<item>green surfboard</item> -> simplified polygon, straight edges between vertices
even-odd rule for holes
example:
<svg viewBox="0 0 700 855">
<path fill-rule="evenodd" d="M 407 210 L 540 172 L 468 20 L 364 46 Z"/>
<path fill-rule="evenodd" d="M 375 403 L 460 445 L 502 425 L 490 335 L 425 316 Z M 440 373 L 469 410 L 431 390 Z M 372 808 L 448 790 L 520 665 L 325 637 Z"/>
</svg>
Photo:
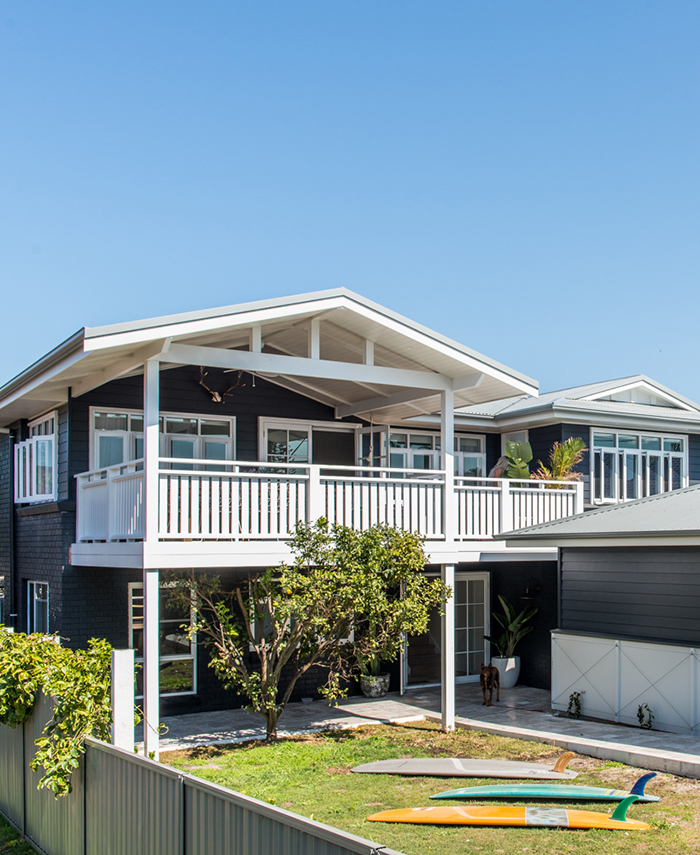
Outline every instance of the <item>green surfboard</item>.
<svg viewBox="0 0 700 855">
<path fill-rule="evenodd" d="M 591 786 L 560 784 L 515 784 L 467 787 L 443 792 L 431 796 L 430 799 L 534 799 L 574 801 L 578 800 L 597 801 L 621 801 L 632 795 L 637 796 L 639 802 L 659 802 L 659 796 L 648 795 L 644 792 L 646 784 L 657 773 L 648 773 L 639 778 L 630 792 L 623 790 L 614 790 Z"/>
</svg>

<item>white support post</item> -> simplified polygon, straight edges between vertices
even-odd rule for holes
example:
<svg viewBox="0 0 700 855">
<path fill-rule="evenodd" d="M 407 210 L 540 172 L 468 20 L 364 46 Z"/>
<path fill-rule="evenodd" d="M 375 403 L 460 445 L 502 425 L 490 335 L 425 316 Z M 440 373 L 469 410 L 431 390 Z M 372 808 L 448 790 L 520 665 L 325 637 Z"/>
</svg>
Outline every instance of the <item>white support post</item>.
<svg viewBox="0 0 700 855">
<path fill-rule="evenodd" d="M 451 590 L 451 595 L 444 606 L 444 611 L 441 621 L 441 722 L 443 732 L 453 731 L 455 727 L 455 566 L 451 564 L 441 565 L 441 579 Z"/>
<path fill-rule="evenodd" d="M 143 713 L 144 756 L 159 760 L 159 730 L 160 719 L 159 696 L 159 598 L 160 592 L 159 569 L 143 569 L 143 578 Z"/>
<path fill-rule="evenodd" d="M 159 570 L 148 568 L 148 546 L 157 543 L 159 531 L 159 384 L 159 361 L 155 359 L 145 362 L 144 369 L 144 501 L 145 508 L 144 537 L 143 604 L 143 670 L 144 754 L 158 760 L 159 753 L 158 730 L 160 721 L 159 688 Z"/>
<path fill-rule="evenodd" d="M 134 716 L 135 702 L 134 679 L 134 649 L 114 649 L 111 653 L 111 691 L 112 719 L 111 738 L 112 744 L 130 752 L 134 751 Z"/>
<path fill-rule="evenodd" d="M 443 531 L 447 544 L 455 540 L 457 528 L 456 523 L 456 516 L 457 504 L 454 486 L 455 481 L 454 476 L 454 392 L 450 390 L 441 391 L 441 446 L 442 468 L 445 472 L 445 479 L 443 499 Z"/>
<path fill-rule="evenodd" d="M 363 361 L 365 365 L 374 365 L 374 355 L 375 343 L 367 339 L 364 340 L 363 357 Z"/>
<path fill-rule="evenodd" d="M 584 512 L 584 486 L 583 482 L 579 481 L 575 483 L 574 514 L 579 514 Z"/>
<path fill-rule="evenodd" d="M 500 480 L 500 530 L 498 533 L 508 532 L 513 530 L 513 518 L 512 495 L 510 487 L 510 481 L 504 478 Z"/>
<path fill-rule="evenodd" d="M 308 352 L 309 358 L 317 360 L 320 359 L 320 318 L 312 318 L 310 322 L 309 335 L 309 347 Z"/>
<path fill-rule="evenodd" d="M 262 352 L 262 328 L 260 324 L 258 324 L 251 327 L 249 337 L 249 350 L 252 352 L 258 353 Z"/>
<path fill-rule="evenodd" d="M 145 521 L 144 526 L 144 540 L 146 544 L 156 542 L 158 538 L 159 514 L 158 503 L 159 479 L 159 360 L 153 359 L 146 362 L 144 366 L 144 412 L 143 416 L 144 432 L 143 452 Z"/>
<path fill-rule="evenodd" d="M 325 504 L 320 475 L 320 466 L 317 464 L 310 464 L 308 468 L 307 495 L 307 522 L 314 522 L 321 517 L 325 517 Z"/>
</svg>

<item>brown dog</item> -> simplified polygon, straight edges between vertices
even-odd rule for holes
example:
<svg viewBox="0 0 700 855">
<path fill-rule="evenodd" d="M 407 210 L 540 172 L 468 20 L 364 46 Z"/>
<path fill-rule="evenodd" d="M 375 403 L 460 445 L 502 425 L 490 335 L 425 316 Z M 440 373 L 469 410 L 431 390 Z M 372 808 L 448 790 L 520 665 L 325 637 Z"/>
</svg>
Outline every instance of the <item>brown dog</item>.
<svg viewBox="0 0 700 855">
<path fill-rule="evenodd" d="M 492 696 L 495 687 L 497 694 L 497 703 L 500 699 L 500 690 L 499 673 L 498 668 L 489 663 L 489 666 L 481 662 L 480 679 L 480 684 L 483 695 L 483 705 L 492 706 Z M 487 689 L 489 694 L 487 704 Z"/>
</svg>

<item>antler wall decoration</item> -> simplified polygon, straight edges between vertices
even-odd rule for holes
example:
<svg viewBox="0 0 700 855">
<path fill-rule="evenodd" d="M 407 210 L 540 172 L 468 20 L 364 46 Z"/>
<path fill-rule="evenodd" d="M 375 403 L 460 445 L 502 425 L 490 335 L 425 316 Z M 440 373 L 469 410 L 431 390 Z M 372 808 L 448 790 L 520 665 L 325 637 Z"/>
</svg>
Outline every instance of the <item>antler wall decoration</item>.
<svg viewBox="0 0 700 855">
<path fill-rule="evenodd" d="M 208 374 L 201 365 L 200 368 L 200 377 L 199 384 L 211 395 L 213 402 L 220 403 L 224 403 L 224 397 L 231 395 L 234 389 L 245 386 L 247 384 L 241 382 L 243 373 L 243 371 L 239 371 L 237 375 L 237 379 L 236 383 L 232 385 L 225 391 L 221 393 L 211 389 L 204 381 L 204 379 Z"/>
</svg>

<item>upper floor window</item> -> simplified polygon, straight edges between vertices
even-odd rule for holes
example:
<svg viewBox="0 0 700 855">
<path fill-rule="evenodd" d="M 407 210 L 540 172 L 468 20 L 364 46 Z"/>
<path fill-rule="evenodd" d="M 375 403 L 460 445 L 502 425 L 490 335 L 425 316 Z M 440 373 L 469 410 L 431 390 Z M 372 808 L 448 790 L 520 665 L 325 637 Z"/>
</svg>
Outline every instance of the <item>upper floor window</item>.
<svg viewBox="0 0 700 855">
<path fill-rule="evenodd" d="M 592 502 L 599 503 L 626 501 L 653 495 L 687 486 L 687 437 L 659 434 L 610 431 L 602 429 L 593 429 L 591 433 L 591 466 Z"/>
<path fill-rule="evenodd" d="M 441 437 L 439 433 L 416 431 L 405 432 L 388 429 L 375 430 L 370 434 L 369 430 L 363 430 L 360 434 L 360 458 L 365 461 L 370 455 L 370 436 L 372 445 L 371 452 L 374 466 L 387 465 L 392 468 L 419 470 L 439 470 L 441 466 Z M 485 436 L 479 435 L 454 434 L 454 472 L 457 477 L 483 477 L 486 473 Z"/>
<path fill-rule="evenodd" d="M 159 452 L 162 457 L 177 458 L 181 460 L 232 460 L 235 438 L 235 419 L 168 413 L 162 413 L 159 420 L 160 445 Z M 141 411 L 114 411 L 92 409 L 92 434 L 91 451 L 93 468 L 99 469 L 141 459 L 143 455 L 143 416 Z M 195 464 L 177 463 L 178 468 L 193 469 Z"/>
<path fill-rule="evenodd" d="M 28 423 L 29 438 L 16 444 L 14 450 L 14 499 L 16 503 L 29 503 L 55 500 L 57 491 L 58 445 L 57 440 L 58 414 L 54 412 Z"/>
</svg>

